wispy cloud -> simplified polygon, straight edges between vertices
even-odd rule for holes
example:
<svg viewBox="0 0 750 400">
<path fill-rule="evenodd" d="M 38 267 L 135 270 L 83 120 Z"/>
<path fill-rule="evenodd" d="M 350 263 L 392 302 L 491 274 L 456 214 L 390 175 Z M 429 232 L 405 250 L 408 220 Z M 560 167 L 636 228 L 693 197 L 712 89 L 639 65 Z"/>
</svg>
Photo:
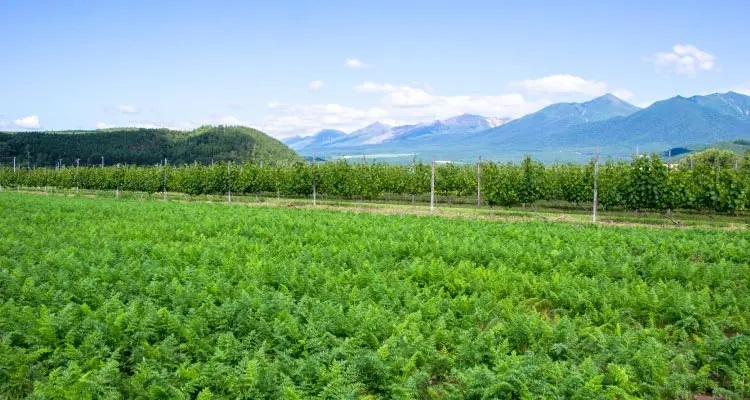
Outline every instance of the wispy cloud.
<svg viewBox="0 0 750 400">
<path fill-rule="evenodd" d="M 446 96 L 433 93 L 425 89 L 408 85 L 367 81 L 353 87 L 355 92 L 366 94 L 376 94 L 377 103 L 373 106 L 360 108 L 336 104 L 287 104 L 275 102 L 268 103 L 268 111 L 262 129 L 278 137 L 284 137 L 299 134 L 310 134 L 321 129 L 330 128 L 351 131 L 377 121 L 391 125 L 403 125 L 448 118 L 464 113 L 468 113 L 507 118 L 514 118 L 537 110 L 550 103 L 545 100 L 530 101 L 520 94 L 512 93 L 493 95 L 470 95 Z"/>
<path fill-rule="evenodd" d="M 194 120 L 172 121 L 146 120 L 130 120 L 126 122 L 112 123 L 99 121 L 95 125 L 97 129 L 105 129 L 119 127 L 135 128 L 158 129 L 165 129 L 186 131 L 194 129 L 204 125 L 211 125 L 244 126 L 255 127 L 259 125 L 248 120 L 230 115 L 208 115 L 202 118 Z"/>
<path fill-rule="evenodd" d="M 513 81 L 508 83 L 508 87 L 520 89 L 526 92 L 549 95 L 576 95 L 599 96 L 609 92 L 622 99 L 626 100 L 633 97 L 632 92 L 624 88 L 611 89 L 609 85 L 602 81 L 587 80 L 581 77 L 569 74 L 555 74 L 534 79 L 527 79 L 520 81 Z"/>
<path fill-rule="evenodd" d="M 651 106 L 654 102 L 655 101 L 645 101 L 637 104 L 635 105 L 641 108 L 647 108 Z"/>
<path fill-rule="evenodd" d="M 748 84 L 740 86 L 734 90 L 735 92 L 743 94 L 750 96 L 750 83 L 748 83 Z"/>
<path fill-rule="evenodd" d="M 347 58 L 345 61 L 345 65 L 346 67 L 355 69 L 368 68 L 373 67 L 369 64 L 365 63 L 358 59 L 352 58 Z"/>
<path fill-rule="evenodd" d="M 598 95 L 605 93 L 608 85 L 604 82 L 587 80 L 577 76 L 566 74 L 555 74 L 540 78 L 509 82 L 509 86 L 532 92 L 550 94 L 575 94 Z"/>
<path fill-rule="evenodd" d="M 651 57 L 644 58 L 647 61 L 652 61 L 658 70 L 669 70 L 681 75 L 694 76 L 701 71 L 709 71 L 714 69 L 716 65 L 716 57 L 709 53 L 699 49 L 695 46 L 678 44 L 672 47 L 671 51 L 661 52 L 657 52 Z"/>
<path fill-rule="evenodd" d="M 118 108 L 119 111 L 124 114 L 136 114 L 140 112 L 140 110 L 136 107 L 132 105 L 119 105 Z"/>
<path fill-rule="evenodd" d="M 324 86 L 324 82 L 321 80 L 314 80 L 310 82 L 309 82 L 307 88 L 308 86 L 308 90 L 313 91 L 317 91 L 321 90 Z"/>
<path fill-rule="evenodd" d="M 386 93 L 391 92 L 405 88 L 409 88 L 409 86 L 398 86 L 386 83 L 378 83 L 370 81 L 366 81 L 354 87 L 354 91 L 362 93 Z"/>
<path fill-rule="evenodd" d="M 630 91 L 626 89 L 616 89 L 611 92 L 614 96 L 624 100 L 628 100 L 632 98 L 634 94 Z"/>
<path fill-rule="evenodd" d="M 30 115 L 32 116 L 28 116 L 14 120 L 13 123 L 17 128 L 26 129 L 39 129 L 40 125 L 39 117 L 35 115 Z"/>
</svg>

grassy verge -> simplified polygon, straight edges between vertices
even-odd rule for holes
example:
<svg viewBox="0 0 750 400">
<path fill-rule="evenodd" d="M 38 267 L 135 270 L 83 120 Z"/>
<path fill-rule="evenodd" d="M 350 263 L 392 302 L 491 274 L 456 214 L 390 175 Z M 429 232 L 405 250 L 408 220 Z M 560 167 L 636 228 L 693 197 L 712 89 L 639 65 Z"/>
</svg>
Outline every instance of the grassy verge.
<svg viewBox="0 0 750 400">
<path fill-rule="evenodd" d="M 430 212 L 428 196 L 415 196 L 413 203 L 408 196 L 385 196 L 381 199 L 369 200 L 352 200 L 320 196 L 315 202 L 310 198 L 278 197 L 270 192 L 256 195 L 232 195 L 232 205 L 258 205 L 282 207 L 321 208 L 346 211 L 398 214 L 434 215 L 453 218 L 473 218 L 503 221 L 545 221 L 583 224 L 592 222 L 591 205 L 559 202 L 541 202 L 525 207 L 490 207 L 486 205 L 478 206 L 469 203 L 467 198 L 454 197 L 448 202 L 448 197 L 443 196 L 439 197 L 434 211 Z M 750 228 L 750 213 L 742 212 L 735 215 L 704 213 L 691 210 L 677 210 L 673 212 L 612 210 L 599 210 L 597 214 L 597 222 L 604 225 L 639 225 L 668 228 L 711 228 L 744 229 Z M 125 192 L 65 189 L 49 188 L 21 188 L 16 191 L 28 193 L 69 196 L 132 199 L 146 201 L 164 201 L 164 193 Z M 229 203 L 228 195 L 207 195 L 193 196 L 182 193 L 169 192 L 166 197 L 167 201 Z"/>
</svg>

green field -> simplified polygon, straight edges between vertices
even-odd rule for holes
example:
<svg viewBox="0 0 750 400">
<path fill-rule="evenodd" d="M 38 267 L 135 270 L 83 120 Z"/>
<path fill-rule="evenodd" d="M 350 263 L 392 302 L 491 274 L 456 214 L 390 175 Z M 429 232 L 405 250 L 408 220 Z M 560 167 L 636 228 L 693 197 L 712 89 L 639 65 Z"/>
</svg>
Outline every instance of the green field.
<svg viewBox="0 0 750 400">
<path fill-rule="evenodd" d="M 385 215 L 304 209 L 50 196 L 0 191 L 0 398 L 398 398 L 475 399 L 490 398 L 565 399 L 690 398 L 699 393 L 735 398 L 750 398 L 750 233 L 744 230 L 672 229 L 604 227 L 587 224 L 531 222 L 512 223 L 412 215 Z"/>
</svg>

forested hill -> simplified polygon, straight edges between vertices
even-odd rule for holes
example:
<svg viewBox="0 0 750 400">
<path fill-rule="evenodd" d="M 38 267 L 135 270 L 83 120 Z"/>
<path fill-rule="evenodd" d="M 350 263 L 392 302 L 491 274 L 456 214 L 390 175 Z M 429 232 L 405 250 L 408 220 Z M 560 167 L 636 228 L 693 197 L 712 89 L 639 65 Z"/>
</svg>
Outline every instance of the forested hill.
<svg viewBox="0 0 750 400">
<path fill-rule="evenodd" d="M 22 132 L 0 132 L 0 162 L 4 164 L 11 163 L 14 156 L 18 165 L 43 166 L 55 165 L 61 158 L 64 165 L 73 165 L 78 158 L 81 165 L 99 164 L 103 156 L 106 166 L 118 163 L 131 164 L 157 164 L 166 157 L 170 164 L 200 163 L 205 164 L 227 160 L 238 162 L 244 161 L 283 164 L 302 160 L 295 152 L 279 141 L 258 130 L 240 126 L 204 126 L 192 131 L 176 131 L 165 129 L 122 128 L 88 131 Z"/>
</svg>

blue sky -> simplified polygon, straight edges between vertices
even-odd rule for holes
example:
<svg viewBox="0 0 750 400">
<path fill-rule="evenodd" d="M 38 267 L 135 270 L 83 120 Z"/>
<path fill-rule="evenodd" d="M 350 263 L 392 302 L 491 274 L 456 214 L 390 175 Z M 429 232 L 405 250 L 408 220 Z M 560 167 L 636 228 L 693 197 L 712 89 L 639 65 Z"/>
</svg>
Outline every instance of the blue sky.
<svg viewBox="0 0 750 400">
<path fill-rule="evenodd" d="M 673 96 L 733 90 L 750 93 L 750 52 L 747 48 L 749 1 L 460 1 L 450 2 L 389 0 L 373 2 L 329 1 L 43 1 L 0 0 L 0 129 L 89 129 L 113 126 L 160 126 L 189 129 L 202 124 L 241 124 L 257 127 L 277 137 L 308 134 L 325 127 L 352 130 L 376 121 L 399 124 L 442 119 L 465 112 L 497 117 L 518 117 L 558 101 L 582 101 L 610 91 L 639 106 Z"/>
</svg>

